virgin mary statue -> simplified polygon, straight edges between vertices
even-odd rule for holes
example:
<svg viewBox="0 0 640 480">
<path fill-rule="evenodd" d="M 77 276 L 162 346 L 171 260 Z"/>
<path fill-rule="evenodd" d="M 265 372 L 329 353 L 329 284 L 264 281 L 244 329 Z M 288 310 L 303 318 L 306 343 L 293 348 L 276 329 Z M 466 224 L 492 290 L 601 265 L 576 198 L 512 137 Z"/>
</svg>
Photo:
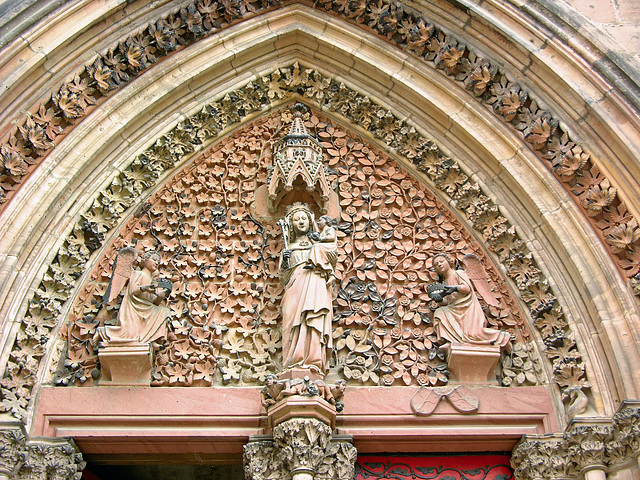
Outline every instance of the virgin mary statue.
<svg viewBox="0 0 640 480">
<path fill-rule="evenodd" d="M 328 238 L 320 236 L 312 213 L 306 204 L 297 203 L 288 208 L 284 222 L 279 222 L 283 228 L 285 248 L 282 252 L 280 266 L 280 277 L 285 289 L 282 301 L 283 363 L 283 370 L 295 368 L 308 370 L 323 377 L 327 373 L 332 349 L 332 323 L 333 313 L 332 306 L 331 283 L 337 259 L 337 243 L 334 235 Z"/>
</svg>

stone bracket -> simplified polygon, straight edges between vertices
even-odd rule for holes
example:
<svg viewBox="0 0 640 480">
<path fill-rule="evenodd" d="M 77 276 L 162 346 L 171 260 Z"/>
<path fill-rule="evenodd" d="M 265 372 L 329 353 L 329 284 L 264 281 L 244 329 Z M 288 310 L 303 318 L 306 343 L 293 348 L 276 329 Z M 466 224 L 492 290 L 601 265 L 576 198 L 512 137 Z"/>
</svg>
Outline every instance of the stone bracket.
<svg viewBox="0 0 640 480">
<path fill-rule="evenodd" d="M 101 348 L 98 355 L 102 368 L 102 376 L 98 385 L 105 386 L 149 386 L 151 381 L 152 359 L 151 349 L 149 343 L 143 344 L 109 345 Z"/>
</svg>

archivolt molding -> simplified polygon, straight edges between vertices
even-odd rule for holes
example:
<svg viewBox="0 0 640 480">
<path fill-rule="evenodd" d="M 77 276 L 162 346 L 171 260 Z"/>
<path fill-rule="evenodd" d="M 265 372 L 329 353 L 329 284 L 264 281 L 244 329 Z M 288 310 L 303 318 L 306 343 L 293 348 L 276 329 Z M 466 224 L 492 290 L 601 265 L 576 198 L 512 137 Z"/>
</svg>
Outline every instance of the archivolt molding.
<svg viewBox="0 0 640 480">
<path fill-rule="evenodd" d="M 21 325 L 18 342 L 11 355 L 12 363 L 17 357 L 21 359 L 19 367 L 25 366 L 24 376 L 18 372 L 17 377 L 23 382 L 20 386 L 7 388 L 10 407 L 12 409 L 17 405 L 16 410 L 18 411 L 26 406 L 25 398 L 27 398 L 31 391 L 32 385 L 35 380 L 35 373 L 37 372 L 44 349 L 41 342 L 46 340 L 51 327 L 46 324 L 51 323 L 55 316 L 52 317 L 47 317 L 43 319 L 42 331 L 45 331 L 44 336 L 40 335 L 30 335 L 25 333 L 26 329 L 30 327 L 26 323 Z M 53 305 L 59 308 L 60 304 L 68 295 L 68 289 L 64 286 L 59 292 L 53 291 L 54 299 Z M 55 275 L 55 271 L 60 260 L 56 260 L 48 276 L 46 282 L 50 278 L 54 279 L 53 287 L 55 291 L 58 280 Z M 23 385 L 27 385 L 26 390 L 28 395 L 24 395 Z M 40 290 L 46 293 L 48 288 L 43 286 Z M 11 392 L 18 392 L 18 395 L 11 396 Z M 174 140 L 167 140 L 170 146 Z M 63 274 L 63 283 L 70 280 L 64 278 Z M 160 173 L 164 169 L 160 169 L 155 173 Z M 179 128 L 178 134 L 183 135 Z M 72 275 L 72 284 L 75 277 Z M 466 50 L 465 55 L 470 54 Z M 30 387 L 28 382 L 32 382 Z M 58 305 L 54 305 L 57 301 Z M 34 350 L 35 354 L 31 353 Z M 50 255 L 53 257 L 54 253 Z"/>
<path fill-rule="evenodd" d="M 527 305 L 544 341 L 546 354 L 553 363 L 554 377 L 572 406 L 585 395 L 578 393 L 590 386 L 585 377 L 585 365 L 570 331 L 562 309 L 536 265 L 535 260 L 518 238 L 514 228 L 476 184 L 472 182 L 456 162 L 441 152 L 439 147 L 419 133 L 413 127 L 367 97 L 316 70 L 301 67 L 296 64 L 255 79 L 243 88 L 231 92 L 181 123 L 138 157 L 96 197 L 93 204 L 67 238 L 31 301 L 10 356 L 2 386 L 4 409 L 24 418 L 33 390 L 46 374 L 42 369 L 42 361 L 52 330 L 58 324 L 66 302 L 76 287 L 77 280 L 90 263 L 91 253 L 101 248 L 106 237 L 136 200 L 162 177 L 163 173 L 190 156 L 204 142 L 209 142 L 221 132 L 270 104 L 276 105 L 299 92 L 303 93 L 307 102 L 323 107 L 357 124 L 372 122 L 371 134 L 403 156 L 428 178 L 433 184 L 454 201 L 461 214 L 498 256 L 519 290 L 523 302 Z M 526 371 L 522 370 L 523 382 L 527 381 Z M 49 354 L 56 358 L 60 351 Z"/>
<path fill-rule="evenodd" d="M 427 65 L 439 70 L 461 85 L 522 136 L 523 140 L 544 162 L 584 212 L 610 253 L 622 275 L 629 280 L 640 273 L 640 231 L 637 220 L 618 195 L 618 188 L 601 172 L 599 160 L 591 157 L 559 122 L 559 116 L 539 105 L 533 94 L 511 79 L 503 68 L 486 58 L 419 14 L 415 9 L 397 2 L 377 4 L 319 0 L 312 6 L 354 23 L 419 57 Z M 98 103 L 173 51 L 282 4 L 265 1 L 222 5 L 200 0 L 186 3 L 112 46 L 52 93 L 50 99 L 35 106 L 0 145 L 3 169 L 0 184 L 0 202 L 5 204 L 30 173 L 47 155 L 59 139 L 68 133 Z"/>
</svg>

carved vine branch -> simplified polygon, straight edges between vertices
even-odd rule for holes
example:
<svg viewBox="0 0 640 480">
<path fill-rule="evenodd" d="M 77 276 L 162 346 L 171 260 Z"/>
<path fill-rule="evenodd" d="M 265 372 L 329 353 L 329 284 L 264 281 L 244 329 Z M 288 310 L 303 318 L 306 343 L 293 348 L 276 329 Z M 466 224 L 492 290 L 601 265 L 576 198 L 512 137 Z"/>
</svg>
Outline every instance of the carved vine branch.
<svg viewBox="0 0 640 480">
<path fill-rule="evenodd" d="M 317 0 L 312 6 L 338 16 L 384 38 L 424 60 L 426 64 L 442 72 L 462 85 L 516 131 L 562 183 L 584 212 L 610 253 L 621 273 L 629 280 L 640 272 L 640 229 L 637 221 L 617 195 L 617 188 L 603 175 L 594 159 L 560 126 L 558 116 L 539 106 L 533 95 L 511 79 L 505 71 L 471 49 L 408 6 L 396 1 L 364 1 L 360 3 L 341 0 Z M 51 150 L 59 139 L 66 134 L 101 100 L 126 84 L 152 64 L 163 59 L 172 51 L 183 48 L 231 25 L 285 3 L 278 0 L 259 0 L 243 2 L 213 2 L 209 0 L 189 2 L 162 18 L 156 19 L 138 32 L 108 49 L 33 109 L 15 130 L 6 137 L 0 147 L 0 209 L 10 199 L 13 193 Z M 372 123 L 365 101 L 353 115 L 364 128 L 369 129 Z M 310 96 L 322 104 L 324 95 L 322 83 L 308 85 Z M 275 84 L 268 96 L 278 95 L 278 88 Z M 407 158 L 411 159 L 409 142 Z"/>
<path fill-rule="evenodd" d="M 472 183 L 456 163 L 441 153 L 440 149 L 390 112 L 349 88 L 313 70 L 302 68 L 296 64 L 249 83 L 246 87 L 230 93 L 179 125 L 132 162 L 118 178 L 100 194 L 70 234 L 36 292 L 16 339 L 2 386 L 2 407 L 20 417 L 24 416 L 52 327 L 59 321 L 62 304 L 69 298 L 93 251 L 101 247 L 106 235 L 145 190 L 153 186 L 163 172 L 180 161 L 198 145 L 215 137 L 222 128 L 240 121 L 247 114 L 298 92 L 315 99 L 354 122 L 370 119 L 370 131 L 413 161 L 426 176 L 455 200 L 458 207 L 507 266 L 545 341 L 547 356 L 554 362 L 555 380 L 563 390 L 573 387 L 584 388 L 589 386 L 584 377 L 584 364 L 557 301 L 513 228 L 476 184 Z M 528 354 L 515 352 L 509 363 L 503 365 L 503 371 L 515 384 L 528 383 L 527 372 L 533 372 L 531 364 L 526 365 Z M 333 148 L 329 153 L 335 157 L 347 153 L 352 147 L 340 132 L 334 135 L 329 124 L 324 131 Z M 69 354 L 65 363 L 76 376 L 71 381 L 86 381 L 90 372 L 78 368 L 78 359 Z M 185 232 L 193 227 L 193 221 L 168 216 L 166 229 Z M 357 351 L 363 345 L 361 337 L 347 333 L 345 328 L 338 336 L 347 348 Z M 391 341 L 380 337 L 380 348 L 386 348 L 405 334 L 402 330 L 396 333 L 391 329 Z M 445 219 L 438 220 L 437 209 L 434 204 L 433 226 L 446 232 L 456 230 L 442 224 Z M 362 266 L 353 265 L 355 277 L 367 279 L 366 259 Z M 213 227 L 224 220 L 221 214 L 212 209 L 208 220 Z M 239 375 L 241 358 L 228 363 L 230 375 Z M 157 214 L 143 206 L 138 215 L 152 222 Z M 352 378 L 360 380 L 363 371 L 357 359 L 349 366 L 351 372 L 360 370 L 360 375 L 352 373 Z M 79 328 L 89 331 L 95 326 L 90 319 L 80 319 Z M 367 189 L 371 203 L 379 195 L 374 189 Z M 405 195 L 384 193 L 395 202 Z M 346 288 L 347 302 L 358 301 Z M 414 292 L 404 290 L 410 306 Z M 373 311 L 376 295 L 367 294 Z M 418 340 L 410 330 L 408 341 Z M 390 235 L 404 233 L 394 227 Z M 415 319 L 407 309 L 407 322 Z M 189 244 L 178 244 L 176 248 L 189 248 Z M 436 239 L 432 239 L 432 248 L 438 248 Z M 414 227 L 410 236 L 420 235 Z M 344 225 L 342 232 L 346 235 L 349 229 Z M 412 190 L 408 184 L 400 189 Z M 229 195 L 228 189 L 218 195 Z M 501 283 L 496 273 L 495 284 Z M 356 282 L 354 292 L 360 288 Z M 185 186 L 190 188 L 188 177 Z M 236 184 L 243 191 L 241 182 Z"/>
</svg>

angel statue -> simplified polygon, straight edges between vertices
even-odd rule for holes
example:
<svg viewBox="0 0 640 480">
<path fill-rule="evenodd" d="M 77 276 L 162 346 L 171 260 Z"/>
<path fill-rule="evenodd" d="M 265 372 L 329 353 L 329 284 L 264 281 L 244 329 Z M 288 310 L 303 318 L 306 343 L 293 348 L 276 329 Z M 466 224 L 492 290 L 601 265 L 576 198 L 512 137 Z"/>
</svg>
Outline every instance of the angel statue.
<svg viewBox="0 0 640 480">
<path fill-rule="evenodd" d="M 166 320 L 170 314 L 170 309 L 161 304 L 172 292 L 172 283 L 165 279 L 158 279 L 158 268 L 161 259 L 159 254 L 154 251 L 148 251 L 142 255 L 140 260 L 141 270 L 134 270 L 133 265 L 138 256 L 135 248 L 127 247 L 119 251 L 114 264 L 111 280 L 103 299 L 103 304 L 112 302 L 120 293 L 128 280 L 128 285 L 118 313 L 118 325 L 98 327 L 94 342 L 102 341 L 108 344 L 150 343 L 166 335 Z"/>
<path fill-rule="evenodd" d="M 437 254 L 433 259 L 433 266 L 442 283 L 436 283 L 429 285 L 428 290 L 430 297 L 442 305 L 434 311 L 438 336 L 452 343 L 479 345 L 497 345 L 504 348 L 510 344 L 510 336 L 507 332 L 486 327 L 486 318 L 477 297 L 476 292 L 490 305 L 497 307 L 501 305 L 491 291 L 486 274 L 477 256 L 470 254 L 466 255 L 462 260 L 466 270 L 454 270 L 454 260 L 446 254 Z"/>
<path fill-rule="evenodd" d="M 280 265 L 280 278 L 286 289 L 282 300 L 283 369 L 298 368 L 308 370 L 321 376 L 327 374 L 332 347 L 332 320 L 333 316 L 331 284 L 337 260 L 337 239 L 329 218 L 322 218 L 320 222 L 323 228 L 320 233 L 314 221 L 314 216 L 307 204 L 295 203 L 287 209 L 284 221 L 278 222 L 283 229 L 284 243 Z"/>
</svg>

